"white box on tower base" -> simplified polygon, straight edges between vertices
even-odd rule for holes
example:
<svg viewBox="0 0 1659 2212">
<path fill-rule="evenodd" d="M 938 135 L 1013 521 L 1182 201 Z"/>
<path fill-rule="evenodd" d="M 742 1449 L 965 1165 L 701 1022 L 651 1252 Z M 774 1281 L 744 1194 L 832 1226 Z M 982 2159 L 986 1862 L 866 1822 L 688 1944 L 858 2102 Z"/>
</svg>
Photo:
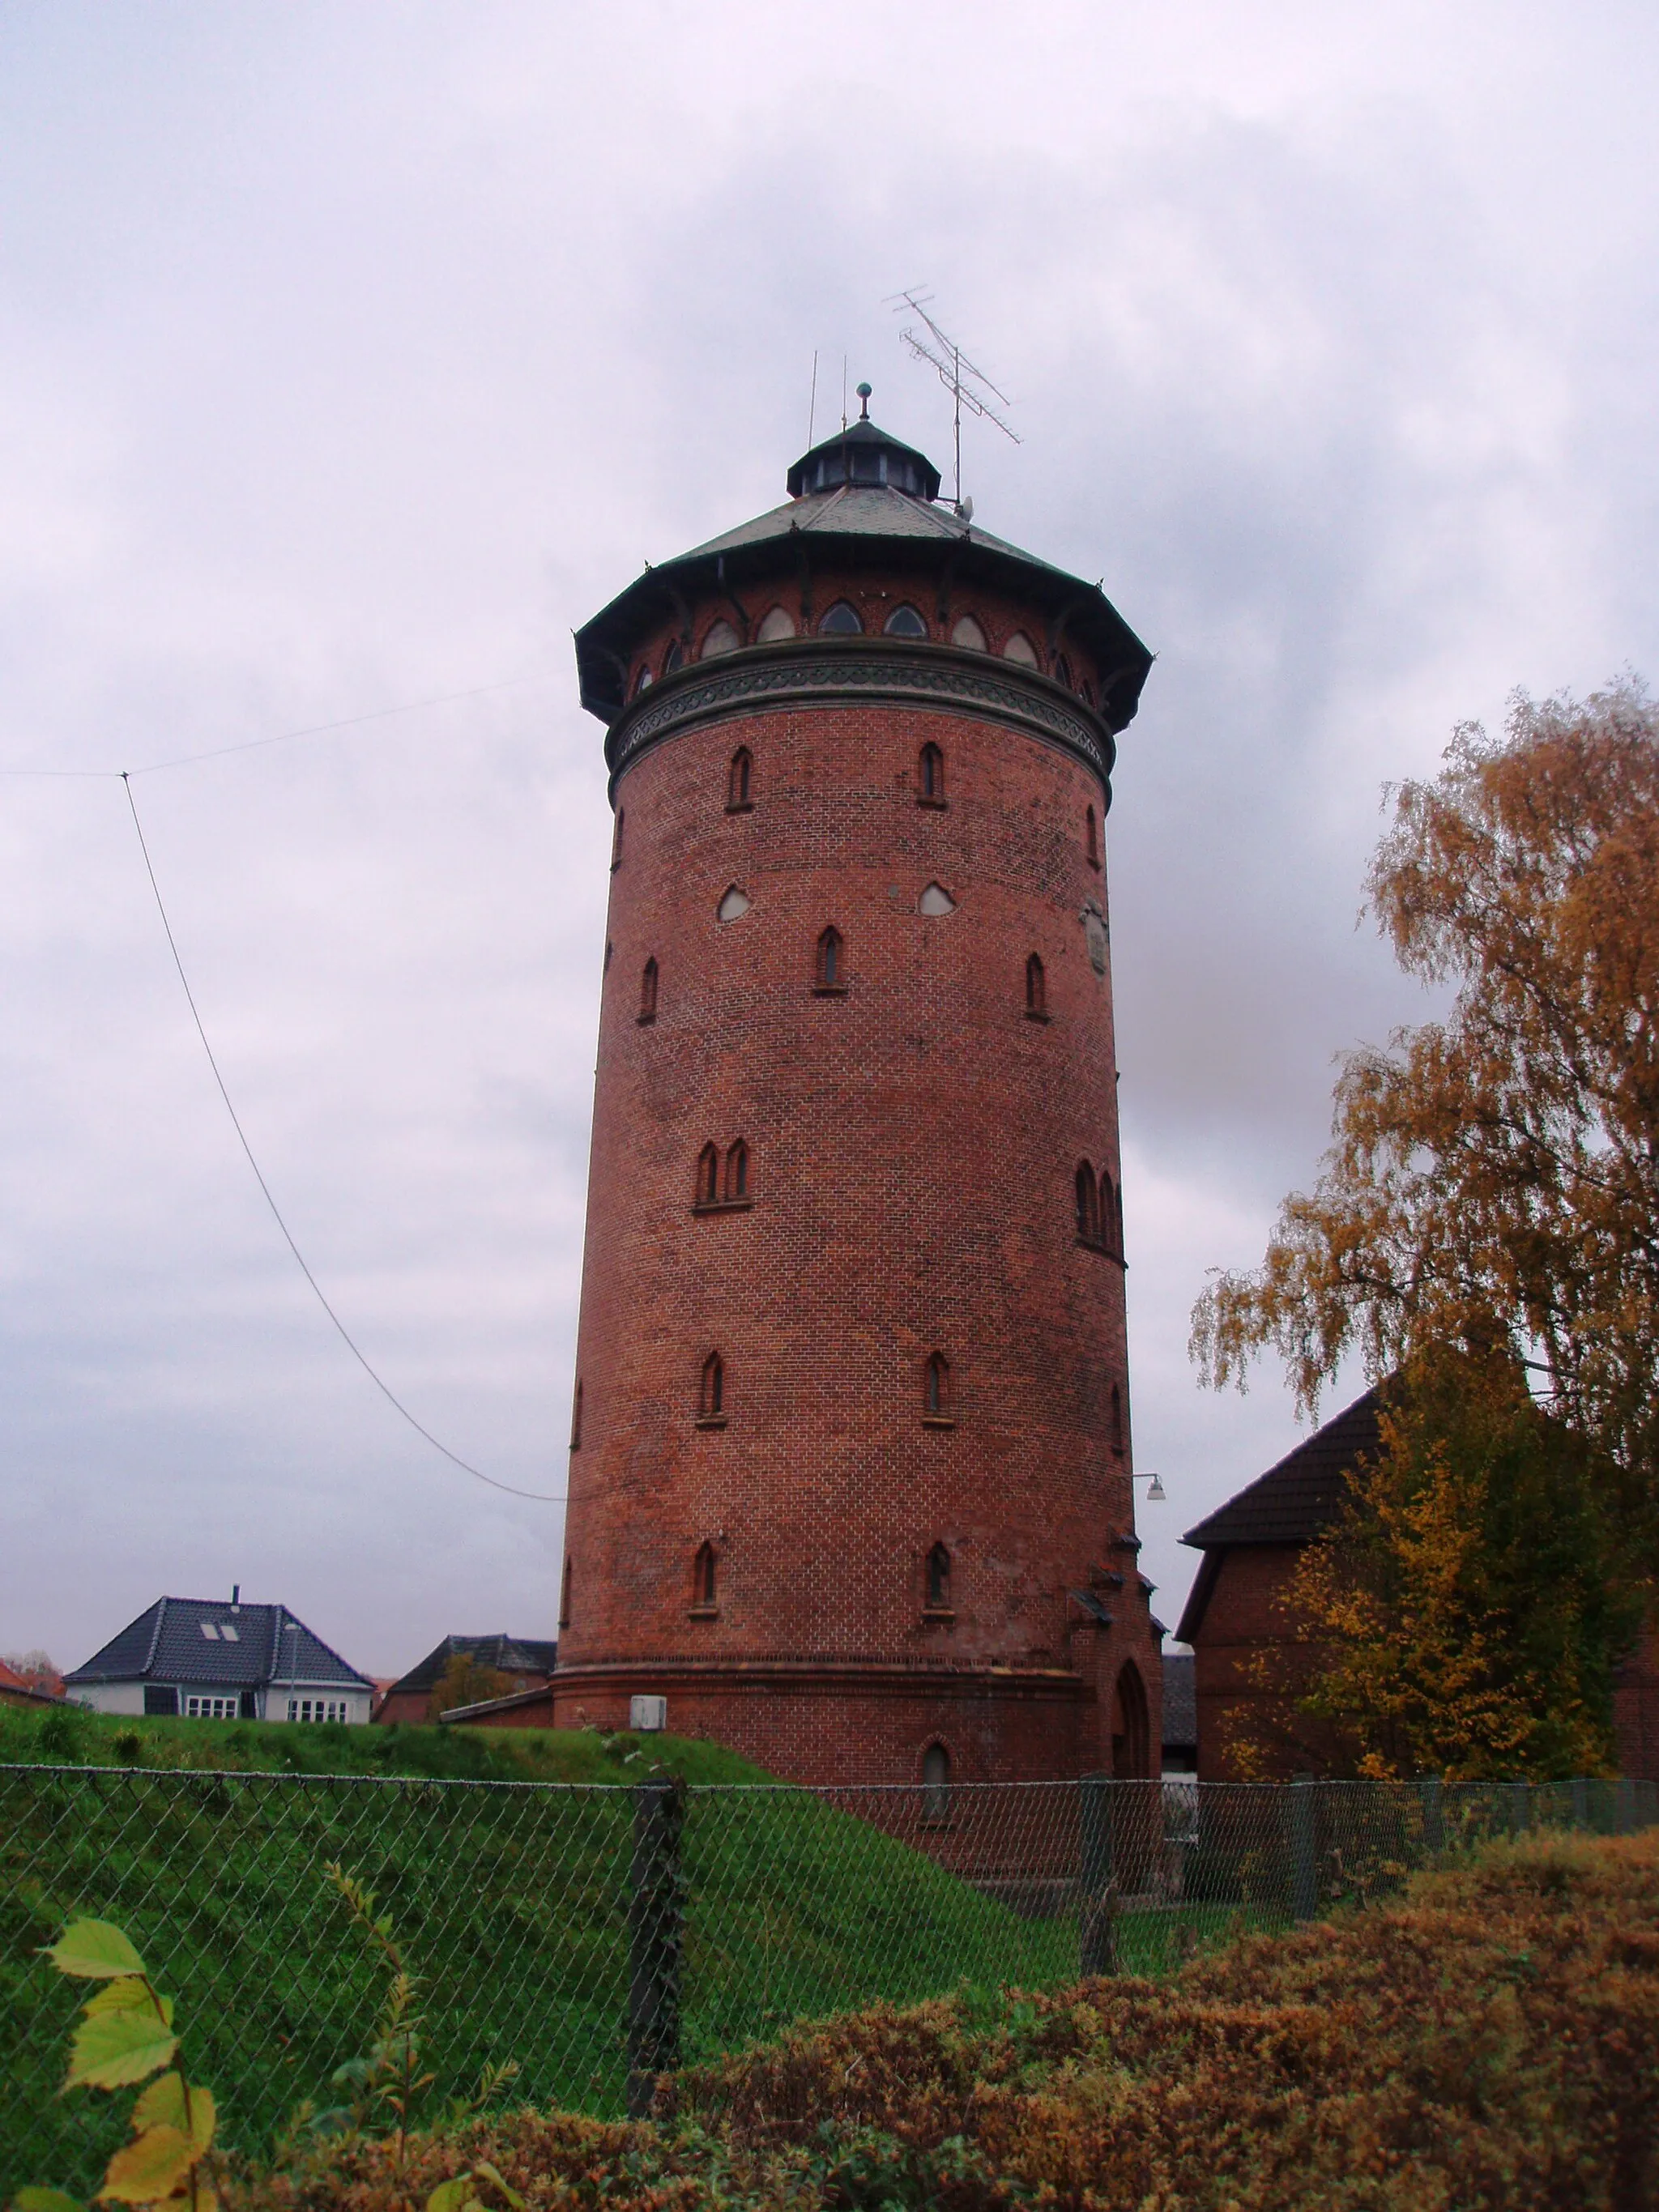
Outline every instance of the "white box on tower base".
<svg viewBox="0 0 1659 2212">
<path fill-rule="evenodd" d="M 659 1732 L 665 1729 L 667 1702 L 665 1695 L 634 1695 L 630 1697 L 629 1727 L 633 1732 Z"/>
</svg>

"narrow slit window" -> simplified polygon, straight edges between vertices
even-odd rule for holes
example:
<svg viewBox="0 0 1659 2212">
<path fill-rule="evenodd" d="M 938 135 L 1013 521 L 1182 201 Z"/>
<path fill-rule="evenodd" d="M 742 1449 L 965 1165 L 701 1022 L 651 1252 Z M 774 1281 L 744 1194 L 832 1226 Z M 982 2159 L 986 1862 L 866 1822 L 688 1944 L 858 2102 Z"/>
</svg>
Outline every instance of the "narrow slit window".
<svg viewBox="0 0 1659 2212">
<path fill-rule="evenodd" d="M 919 799 L 921 805 L 943 805 L 945 800 L 945 763 L 942 750 L 937 744 L 929 741 L 921 749 L 919 759 Z"/>
<path fill-rule="evenodd" d="M 748 811 L 751 806 L 752 757 L 747 747 L 740 747 L 733 755 L 729 765 L 727 811 Z"/>
<path fill-rule="evenodd" d="M 558 1625 L 562 1628 L 570 1626 L 573 1578 L 573 1561 L 568 1553 L 564 1561 L 562 1579 Z"/>
<path fill-rule="evenodd" d="M 1085 839 L 1087 857 L 1090 866 L 1097 868 L 1100 864 L 1100 852 L 1097 819 L 1094 807 L 1091 804 L 1086 810 L 1085 826 Z"/>
<path fill-rule="evenodd" d="M 618 808 L 613 827 L 613 841 L 611 865 L 613 872 L 620 867 L 623 857 L 625 815 L 623 809 Z"/>
<path fill-rule="evenodd" d="M 714 1545 L 706 1541 L 699 1547 L 694 1561 L 693 1576 L 694 1606 L 698 1611 L 712 1612 L 716 1608 L 718 1601 L 718 1559 Z"/>
<path fill-rule="evenodd" d="M 817 940 L 815 970 L 815 988 L 823 993 L 842 992 L 845 988 L 845 964 L 843 940 L 839 931 L 831 926 L 825 928 Z"/>
<path fill-rule="evenodd" d="M 1090 1245 L 1098 1244 L 1100 1237 L 1098 1194 L 1095 1176 L 1090 1163 L 1085 1160 L 1078 1164 L 1075 1179 L 1076 1230 L 1079 1240 Z"/>
<path fill-rule="evenodd" d="M 698 1405 L 699 1418 L 706 1421 L 722 1419 L 726 1413 L 724 1364 L 719 1352 L 711 1352 L 704 1361 L 701 1373 Z"/>
<path fill-rule="evenodd" d="M 583 1399 L 583 1385 L 580 1378 L 576 1383 L 573 1402 L 573 1409 L 569 1447 L 573 1451 L 580 1448 L 582 1437 Z"/>
<path fill-rule="evenodd" d="M 651 957 L 647 962 L 642 971 L 638 1021 L 644 1025 L 653 1023 L 656 1018 L 658 1006 L 659 969 L 655 957 Z"/>
<path fill-rule="evenodd" d="M 924 1418 L 932 1422 L 945 1423 L 951 1419 L 951 1378 L 950 1364 L 943 1353 L 936 1351 L 930 1355 L 924 1367 Z"/>
<path fill-rule="evenodd" d="M 724 1197 L 729 1202 L 743 1200 L 749 1196 L 749 1155 L 746 1143 L 740 1139 L 733 1143 L 727 1152 L 725 1169 Z"/>
<path fill-rule="evenodd" d="M 951 1555 L 948 1547 L 941 1541 L 933 1547 L 928 1555 L 927 1569 L 927 1602 L 929 1611 L 949 1610 L 951 1601 Z"/>
<path fill-rule="evenodd" d="M 936 1742 L 927 1747 L 922 1759 L 922 1820 L 928 1824 L 943 1824 L 949 1819 L 951 1761 L 945 1745 Z"/>
<path fill-rule="evenodd" d="M 1111 1387 L 1109 1402 L 1109 1432 L 1113 1451 L 1121 1453 L 1125 1447 L 1122 1396 L 1120 1386 L 1115 1383 Z"/>
<path fill-rule="evenodd" d="M 717 1148 L 711 1141 L 702 1148 L 699 1157 L 696 1182 L 696 1201 L 699 1206 L 713 1206 L 719 1202 L 720 1155 Z"/>
<path fill-rule="evenodd" d="M 1121 1200 L 1109 1170 L 1103 1170 L 1100 1175 L 1098 1214 L 1101 1243 L 1109 1250 L 1118 1251 L 1121 1248 L 1121 1239 L 1114 1234 L 1121 1218 Z"/>
<path fill-rule="evenodd" d="M 1025 1012 L 1030 1018 L 1042 1020 L 1047 1018 L 1045 973 L 1042 961 L 1036 952 L 1028 955 L 1025 971 Z"/>
</svg>

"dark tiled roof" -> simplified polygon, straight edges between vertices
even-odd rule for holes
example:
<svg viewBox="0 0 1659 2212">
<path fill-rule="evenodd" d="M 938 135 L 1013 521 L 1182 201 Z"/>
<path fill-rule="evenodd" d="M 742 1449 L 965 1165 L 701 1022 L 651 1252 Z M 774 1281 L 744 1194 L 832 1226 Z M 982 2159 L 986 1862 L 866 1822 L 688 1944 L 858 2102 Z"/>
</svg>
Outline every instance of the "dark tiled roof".
<svg viewBox="0 0 1659 2212">
<path fill-rule="evenodd" d="M 368 1688 L 368 1682 L 282 1605 L 161 1598 L 80 1668 L 64 1677 L 69 1685 L 145 1680 L 178 1684 L 199 1683 L 227 1687 L 256 1687 L 277 1680 Z M 218 1632 L 204 1634 L 204 1623 Z"/>
<path fill-rule="evenodd" d="M 1194 1657 L 1193 1654 L 1165 1654 L 1163 1662 L 1163 1706 L 1162 1741 L 1166 1749 L 1194 1750 L 1197 1743 Z"/>
<path fill-rule="evenodd" d="M 1303 1544 L 1311 1540 L 1334 1518 L 1349 1493 L 1344 1477 L 1364 1455 L 1375 1454 L 1379 1446 L 1378 1394 L 1373 1389 L 1346 1409 L 1182 1537 L 1183 1543 L 1207 1551 L 1237 1546 Z"/>
<path fill-rule="evenodd" d="M 392 1685 L 387 1695 L 428 1690 L 436 1685 L 453 1656 L 460 1653 L 502 1674 L 549 1675 L 555 1670 L 557 1641 L 514 1638 L 504 1633 L 483 1636 L 447 1636 L 424 1659 Z"/>
</svg>

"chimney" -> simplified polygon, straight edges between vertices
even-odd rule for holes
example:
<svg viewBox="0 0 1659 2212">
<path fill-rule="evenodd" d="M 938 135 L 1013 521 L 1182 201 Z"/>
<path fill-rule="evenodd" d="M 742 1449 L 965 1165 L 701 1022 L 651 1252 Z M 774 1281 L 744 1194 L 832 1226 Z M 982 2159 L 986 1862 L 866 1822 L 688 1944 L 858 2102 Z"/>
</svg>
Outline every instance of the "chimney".
<svg viewBox="0 0 1659 2212">
<path fill-rule="evenodd" d="M 231 1602 L 234 1610 L 238 1608 L 240 1604 L 240 1584 L 234 1584 L 233 1588 Z"/>
</svg>

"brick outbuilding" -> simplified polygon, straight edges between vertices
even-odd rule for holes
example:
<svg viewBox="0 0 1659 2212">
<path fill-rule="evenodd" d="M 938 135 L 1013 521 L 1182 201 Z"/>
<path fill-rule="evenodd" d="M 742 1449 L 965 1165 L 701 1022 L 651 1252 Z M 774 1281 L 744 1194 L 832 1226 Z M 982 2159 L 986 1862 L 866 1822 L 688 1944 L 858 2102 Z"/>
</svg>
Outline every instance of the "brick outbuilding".
<svg viewBox="0 0 1659 2212">
<path fill-rule="evenodd" d="M 1136 1564 L 1104 832 L 1116 735 L 1134 713 L 1151 656 L 1099 590 L 993 537 L 947 502 L 927 458 L 860 418 L 794 464 L 786 505 L 645 574 L 578 633 L 583 702 L 605 722 L 615 818 L 556 1674 L 550 1698 L 559 1725 L 627 1726 L 632 1696 L 665 1697 L 671 1731 L 707 1735 L 799 1780 L 921 1783 L 1157 1770 L 1160 1631 Z"/>
</svg>

